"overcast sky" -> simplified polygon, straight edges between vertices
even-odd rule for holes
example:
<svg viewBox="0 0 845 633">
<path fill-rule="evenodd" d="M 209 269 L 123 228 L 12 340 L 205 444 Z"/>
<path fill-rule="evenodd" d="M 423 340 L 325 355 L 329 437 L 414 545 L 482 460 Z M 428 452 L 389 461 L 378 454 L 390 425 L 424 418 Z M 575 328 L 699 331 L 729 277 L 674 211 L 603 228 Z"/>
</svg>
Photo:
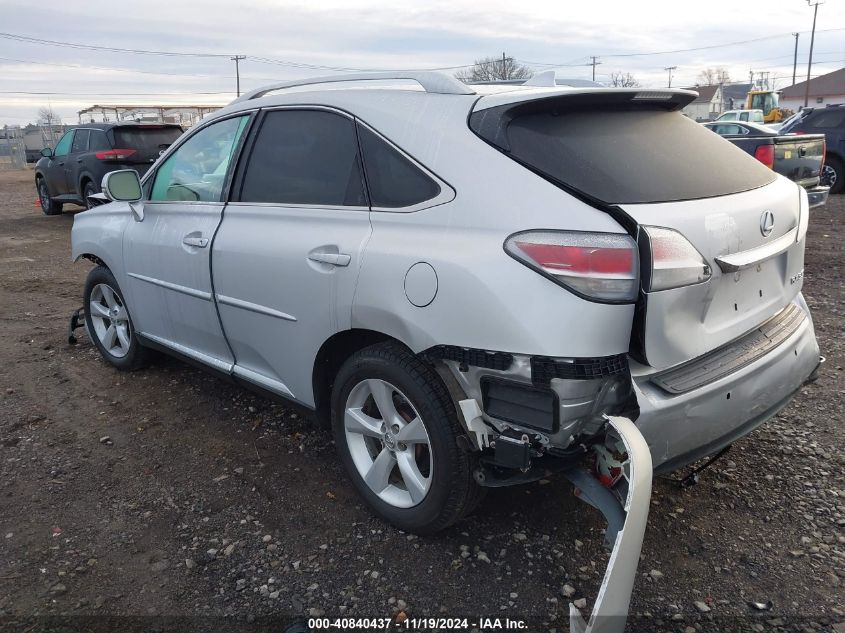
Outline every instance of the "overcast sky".
<svg viewBox="0 0 845 633">
<path fill-rule="evenodd" d="M 114 4 L 105 12 L 90 1 L 34 4 L 31 0 L 0 0 L 0 31 L 7 34 L 98 46 L 219 55 L 215 57 L 167 56 L 98 51 L 17 41 L 0 36 L 0 123 L 23 124 L 35 119 L 39 107 L 50 104 L 66 122 L 76 123 L 78 110 L 91 104 L 142 103 L 223 104 L 235 96 L 234 63 L 227 57 L 238 53 L 249 57 L 241 63 L 241 87 L 247 89 L 277 80 L 336 73 L 338 69 L 418 69 L 466 66 L 479 57 L 506 53 L 537 70 L 556 68 L 559 77 L 590 78 L 589 56 L 599 56 L 595 79 L 607 82 L 612 71 L 630 72 L 645 86 L 666 86 L 668 66 L 676 66 L 672 86 L 690 86 L 704 67 L 726 66 L 733 80 L 748 80 L 749 70 L 768 71 L 779 89 L 792 83 L 793 32 L 799 30 L 798 77 L 806 76 L 813 13 L 806 0 L 721 0 L 666 2 L 655 0 L 594 0 L 581 2 L 445 1 L 311 0 L 308 6 L 283 0 L 241 0 L 237 3 L 193 0 L 151 0 Z M 820 6 L 814 52 L 813 76 L 845 66 L 845 0 L 828 0 Z M 643 55 L 642 54 L 712 46 L 705 50 Z M 754 39 L 759 40 L 724 47 L 719 45 Z"/>
</svg>

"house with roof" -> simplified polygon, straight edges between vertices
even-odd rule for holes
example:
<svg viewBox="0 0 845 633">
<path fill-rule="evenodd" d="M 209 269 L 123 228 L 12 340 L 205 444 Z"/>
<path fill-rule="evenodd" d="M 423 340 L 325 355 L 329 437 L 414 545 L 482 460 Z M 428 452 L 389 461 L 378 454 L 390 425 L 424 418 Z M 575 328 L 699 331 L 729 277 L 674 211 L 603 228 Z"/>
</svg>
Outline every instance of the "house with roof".
<svg viewBox="0 0 845 633">
<path fill-rule="evenodd" d="M 845 67 L 827 74 L 811 79 L 809 83 L 809 94 L 808 107 L 818 107 L 830 104 L 845 103 Z M 804 106 L 804 102 L 807 82 L 803 81 L 781 90 L 780 105 L 787 108 L 797 111 Z"/>
<path fill-rule="evenodd" d="M 720 85 L 707 85 L 690 87 L 685 89 L 698 92 L 699 96 L 682 110 L 683 114 L 698 122 L 714 120 L 722 113 L 723 109 L 722 90 Z"/>
<path fill-rule="evenodd" d="M 723 111 L 740 109 L 744 109 L 747 98 L 747 94 L 752 87 L 752 83 L 728 83 L 722 85 L 722 89 Z"/>
</svg>

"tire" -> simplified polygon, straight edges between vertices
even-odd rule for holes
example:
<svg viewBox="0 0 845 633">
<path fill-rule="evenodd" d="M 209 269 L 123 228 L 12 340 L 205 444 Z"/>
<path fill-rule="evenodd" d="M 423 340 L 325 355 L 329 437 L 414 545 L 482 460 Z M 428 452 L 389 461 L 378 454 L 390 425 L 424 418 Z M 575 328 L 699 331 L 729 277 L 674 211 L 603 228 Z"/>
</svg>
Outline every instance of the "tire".
<svg viewBox="0 0 845 633">
<path fill-rule="evenodd" d="M 126 371 L 133 371 L 144 366 L 147 362 L 149 351 L 140 344 L 121 291 L 111 271 L 104 266 L 98 266 L 89 273 L 86 281 L 84 293 L 85 321 L 88 335 L 106 362 L 118 369 Z"/>
<path fill-rule="evenodd" d="M 36 183 L 39 199 L 43 213 L 48 216 L 61 215 L 63 206 L 62 203 L 54 201 L 51 197 L 45 180 L 43 177 L 38 179 Z"/>
<path fill-rule="evenodd" d="M 445 386 L 437 373 L 398 343 L 386 342 L 368 347 L 353 354 L 340 369 L 332 390 L 332 428 L 339 453 L 356 489 L 378 516 L 402 530 L 418 534 L 431 534 L 447 527 L 462 518 L 476 506 L 482 492 L 473 478 L 474 457 L 457 446 L 457 436 L 463 432 L 457 420 L 455 407 Z M 383 421 L 386 417 L 394 421 L 389 427 Z M 388 410 L 388 416 L 381 414 L 382 407 Z"/>
<path fill-rule="evenodd" d="M 837 157 L 827 155 L 825 162 L 825 170 L 823 183 L 831 187 L 830 194 L 836 194 L 841 193 L 845 187 L 845 162 Z"/>
<path fill-rule="evenodd" d="M 82 190 L 84 206 L 88 209 L 91 209 L 93 206 L 89 199 L 89 195 L 99 193 L 99 191 L 95 184 L 91 181 L 87 181 L 84 185 Z"/>
</svg>

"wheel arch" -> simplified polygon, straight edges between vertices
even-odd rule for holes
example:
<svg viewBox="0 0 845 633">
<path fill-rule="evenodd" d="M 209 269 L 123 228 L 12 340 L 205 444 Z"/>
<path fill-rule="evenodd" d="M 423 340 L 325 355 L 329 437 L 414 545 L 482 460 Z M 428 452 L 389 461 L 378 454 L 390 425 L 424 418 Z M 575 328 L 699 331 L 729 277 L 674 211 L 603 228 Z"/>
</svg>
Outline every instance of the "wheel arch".
<svg viewBox="0 0 845 633">
<path fill-rule="evenodd" d="M 80 196 L 84 196 L 84 188 L 86 183 L 90 182 L 96 184 L 94 177 L 90 173 L 86 171 L 81 174 L 79 181 L 79 187 L 78 189 Z"/>
<path fill-rule="evenodd" d="M 328 426 L 330 422 L 330 407 L 331 393 L 335 378 L 342 365 L 351 355 L 360 350 L 375 344 L 390 341 L 394 342 L 407 347 L 403 342 L 382 332 L 366 329 L 354 328 L 336 333 L 330 337 L 322 344 L 315 357 L 312 373 L 312 382 L 316 419 L 322 425 Z"/>
</svg>

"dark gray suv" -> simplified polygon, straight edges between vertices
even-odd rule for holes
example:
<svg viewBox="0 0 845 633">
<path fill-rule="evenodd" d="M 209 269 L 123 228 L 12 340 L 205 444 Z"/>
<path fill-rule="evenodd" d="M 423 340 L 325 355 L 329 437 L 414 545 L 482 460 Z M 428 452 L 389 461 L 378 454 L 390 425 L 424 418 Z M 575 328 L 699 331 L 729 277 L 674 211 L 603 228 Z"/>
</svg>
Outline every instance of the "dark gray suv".
<svg viewBox="0 0 845 633">
<path fill-rule="evenodd" d="M 114 170 L 133 169 L 143 176 L 152 164 L 183 132 L 179 125 L 165 124 L 110 123 L 91 123 L 70 130 L 63 135 L 54 149 L 46 148 L 41 151 L 42 156 L 35 166 L 36 187 L 43 212 L 47 215 L 61 214 L 64 203 L 74 203 L 90 208 L 89 196 L 100 192 L 101 183 L 104 175 Z"/>
</svg>

